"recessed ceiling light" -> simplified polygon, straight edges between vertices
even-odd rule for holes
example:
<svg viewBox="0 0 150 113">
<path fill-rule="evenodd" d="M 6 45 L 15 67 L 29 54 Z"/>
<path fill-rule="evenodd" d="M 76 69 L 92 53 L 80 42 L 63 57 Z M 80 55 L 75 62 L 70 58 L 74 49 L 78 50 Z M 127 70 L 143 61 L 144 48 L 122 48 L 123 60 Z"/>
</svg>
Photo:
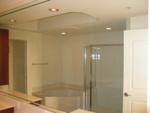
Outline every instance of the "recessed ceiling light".
<svg viewBox="0 0 150 113">
<path fill-rule="evenodd" d="M 62 35 L 65 35 L 67 33 L 65 32 L 61 32 Z"/>
<path fill-rule="evenodd" d="M 50 8 L 49 11 L 54 12 L 56 12 L 60 10 L 56 8 L 55 8 Z"/>
<path fill-rule="evenodd" d="M 111 28 L 109 27 L 107 28 L 105 29 L 107 30 L 111 30 Z"/>
<path fill-rule="evenodd" d="M 17 21 L 13 19 L 12 19 L 11 19 L 8 21 L 13 23 Z"/>
</svg>

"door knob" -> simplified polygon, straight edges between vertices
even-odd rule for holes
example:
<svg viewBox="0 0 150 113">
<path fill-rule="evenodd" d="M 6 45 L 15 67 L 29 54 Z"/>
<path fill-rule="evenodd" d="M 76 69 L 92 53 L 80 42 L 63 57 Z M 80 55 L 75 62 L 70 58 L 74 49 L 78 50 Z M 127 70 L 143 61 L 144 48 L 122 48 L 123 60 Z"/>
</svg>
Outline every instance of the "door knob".
<svg viewBox="0 0 150 113">
<path fill-rule="evenodd" d="M 130 95 L 126 92 L 125 91 L 124 96 L 128 97 L 126 96 L 132 96 Z"/>
</svg>

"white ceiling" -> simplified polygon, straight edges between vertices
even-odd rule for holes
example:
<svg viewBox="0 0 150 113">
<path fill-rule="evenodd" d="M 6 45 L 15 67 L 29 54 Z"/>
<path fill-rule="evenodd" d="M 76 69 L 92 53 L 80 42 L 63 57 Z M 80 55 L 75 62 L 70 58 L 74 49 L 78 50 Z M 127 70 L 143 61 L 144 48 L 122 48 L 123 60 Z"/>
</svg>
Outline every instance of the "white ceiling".
<svg viewBox="0 0 150 113">
<path fill-rule="evenodd" d="M 93 33 L 98 32 L 108 32 L 104 29 L 107 27 L 112 27 L 112 31 L 117 31 L 126 29 L 125 28 L 125 20 L 130 17 L 132 16 L 147 15 L 148 11 L 148 0 L 53 0 L 46 2 L 26 9 L 0 17 L 0 25 L 10 26 L 14 28 L 24 29 L 28 30 L 32 30 L 35 31 L 38 27 L 38 22 L 43 19 L 48 18 L 50 18 L 57 15 L 58 18 L 60 17 L 58 15 L 60 15 L 73 12 L 85 14 L 97 19 L 99 21 L 86 23 L 81 24 L 77 24 L 72 26 L 68 26 L 60 27 L 59 26 L 46 30 L 45 31 L 45 32 L 50 33 L 54 35 L 59 35 L 61 31 L 65 31 L 69 34 Z M 49 9 L 51 8 L 57 8 L 60 10 L 57 12 L 50 12 Z M 9 19 L 14 19 L 18 21 L 15 23 L 11 23 L 7 20 L 11 20 Z M 15 2 L 18 0 L 10 0 Z M 7 7 L 7 4 L 6 4 L 2 6 L 4 7 L 6 5 Z M 131 9 L 127 8 L 131 6 Z M 27 27 L 28 24 L 31 27 Z M 76 29 L 72 29 L 73 26 L 73 28 L 78 28 Z M 1 3 L 3 1 L 0 1 L 0 5 Z M 4 0 L 7 1 L 11 1 L 9 0 Z M 0 12 L 2 12 L 1 10 L 0 8 Z M 69 22 L 69 17 L 68 20 Z M 65 28 L 67 27 L 68 29 Z"/>
</svg>

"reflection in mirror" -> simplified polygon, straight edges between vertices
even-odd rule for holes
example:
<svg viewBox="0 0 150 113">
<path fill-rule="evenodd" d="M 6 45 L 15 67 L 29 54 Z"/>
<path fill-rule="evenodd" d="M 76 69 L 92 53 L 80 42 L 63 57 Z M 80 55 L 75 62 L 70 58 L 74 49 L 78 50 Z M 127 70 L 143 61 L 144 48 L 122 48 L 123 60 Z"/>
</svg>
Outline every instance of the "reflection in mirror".
<svg viewBox="0 0 150 113">
<path fill-rule="evenodd" d="M 24 102 L 25 103 L 36 106 L 45 110 L 50 111 L 52 111 L 49 113 L 67 113 L 53 108 L 44 106 L 39 103 L 39 101 L 42 101 L 40 100 L 39 99 L 39 98 L 27 95 L 25 93 L 21 93 L 17 91 L 11 90 L 0 90 L 0 95 L 1 93 L 0 97 L 1 101 L 5 102 L 6 100 L 7 102 L 7 104 L 11 104 L 11 105 L 15 106 L 14 104 L 18 104 L 16 106 L 23 106 L 20 102 Z M 20 112 L 24 110 L 22 109 L 17 108 L 17 110 L 14 110 L 18 112 L 19 110 Z M 5 105 L 2 105 L 0 109 L 2 109 L 4 106 Z M 11 97 L 11 101 L 9 101 L 10 99 Z M 16 103 L 18 101 L 20 101 L 18 102 L 20 103 Z M 4 97 L 5 95 L 6 97 L 6 98 Z M 16 100 L 17 100 L 17 101 L 13 101 Z M 12 100 L 13 98 L 14 100 Z"/>
<path fill-rule="evenodd" d="M 120 57 L 110 54 L 109 50 L 113 53 L 112 49 L 105 51 L 98 49 L 96 45 L 101 45 L 105 44 L 108 45 L 119 44 L 123 45 L 123 40 L 124 36 L 123 31 L 127 29 L 127 30 L 147 28 L 147 0 L 139 1 L 119 0 L 113 1 L 101 0 L 88 0 L 84 1 L 74 0 L 54 0 L 37 3 L 37 0 L 34 6 L 32 3 L 31 7 L 23 6 L 18 10 L 12 10 L 11 13 L 3 12 L 0 19 L 0 27 L 3 28 L 9 29 L 9 45 L 10 49 L 9 56 L 9 88 L 13 90 L 31 95 L 41 99 L 41 104 L 47 106 L 67 112 L 70 112 L 77 109 L 84 109 L 99 113 L 122 113 L 122 106 L 116 102 L 117 100 L 120 104 L 123 101 L 121 95 L 123 92 L 123 69 L 123 57 L 121 53 Z M 97 49 L 98 54 L 92 54 L 91 46 L 91 45 Z M 50 13 L 49 8 L 58 8 L 60 11 Z M 114 63 L 115 67 L 111 68 L 109 64 Z M 9 22 L 10 18 L 16 20 L 15 22 Z M 114 101 L 108 105 L 106 101 L 110 101 L 110 100 Z M 109 93 L 113 97 L 108 99 L 109 95 Z M 103 57 L 109 62 L 104 62 Z M 88 47 L 88 51 L 83 50 Z M 114 49 L 114 53 L 118 53 Z M 120 94 L 118 99 L 116 96 Z M 108 71 L 108 66 L 111 71 Z M 112 29 L 107 30 L 108 27 Z M 122 49 L 120 53 L 124 52 Z M 102 74 L 105 76 L 101 78 Z M 142 23 L 140 25 L 136 23 Z M 120 71 L 117 71 L 118 67 Z M 116 84 L 113 84 L 115 80 Z M 106 73 L 102 72 L 105 70 Z"/>
</svg>

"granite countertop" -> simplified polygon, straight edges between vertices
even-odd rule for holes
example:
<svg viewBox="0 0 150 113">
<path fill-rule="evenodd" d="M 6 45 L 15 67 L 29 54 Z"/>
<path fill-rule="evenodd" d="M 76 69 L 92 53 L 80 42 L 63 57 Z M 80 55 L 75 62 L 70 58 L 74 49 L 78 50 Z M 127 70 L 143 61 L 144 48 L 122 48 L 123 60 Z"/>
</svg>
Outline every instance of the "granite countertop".
<svg viewBox="0 0 150 113">
<path fill-rule="evenodd" d="M 0 101 L 0 111 L 3 110 L 14 107 L 14 106 L 9 104 L 2 101 Z"/>
</svg>

